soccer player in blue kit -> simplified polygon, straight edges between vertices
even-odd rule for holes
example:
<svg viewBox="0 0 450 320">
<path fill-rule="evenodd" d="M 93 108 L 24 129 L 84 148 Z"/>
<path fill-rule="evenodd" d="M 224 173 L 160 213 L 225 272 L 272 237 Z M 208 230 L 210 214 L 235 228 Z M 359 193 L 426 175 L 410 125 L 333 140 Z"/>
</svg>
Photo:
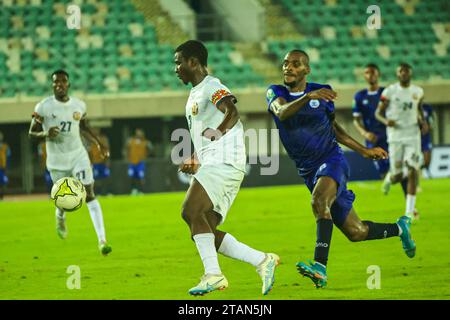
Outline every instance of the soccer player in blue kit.
<svg viewBox="0 0 450 320">
<path fill-rule="evenodd" d="M 380 147 L 385 150 L 388 150 L 388 146 L 386 132 L 386 126 L 375 118 L 375 112 L 381 97 L 384 87 L 380 87 L 378 82 L 380 74 L 380 71 L 377 65 L 370 63 L 366 65 L 364 72 L 364 77 L 369 87 L 360 91 L 355 94 L 352 107 L 353 117 L 354 117 L 353 124 L 361 135 L 365 138 L 366 146 L 368 148 Z M 383 178 L 389 170 L 389 160 L 384 158 L 379 160 L 375 160 L 374 164 L 381 178 Z"/>
<path fill-rule="evenodd" d="M 368 158 L 375 160 L 387 158 L 387 152 L 378 147 L 366 148 L 348 135 L 334 119 L 334 102 L 338 94 L 328 85 L 306 82 L 306 76 L 310 73 L 309 58 L 303 50 L 292 50 L 284 57 L 283 68 L 284 85 L 272 85 L 268 88 L 266 96 L 268 108 L 279 130 L 280 138 L 286 150 L 298 169 L 299 175 L 303 177 L 308 188 L 312 194 L 311 207 L 317 222 L 317 236 L 313 261 L 309 265 L 299 261 L 296 266 L 301 274 L 310 278 L 318 289 L 327 285 L 326 268 L 334 223 L 350 241 L 359 241 L 388 238 L 399 235 L 403 248 L 408 257 L 414 257 L 416 247 L 409 230 L 409 219 L 403 215 L 396 223 L 376 223 L 369 221 L 361 221 L 353 208 L 355 196 L 346 186 L 349 175 L 349 168 L 338 142 Z"/>
</svg>

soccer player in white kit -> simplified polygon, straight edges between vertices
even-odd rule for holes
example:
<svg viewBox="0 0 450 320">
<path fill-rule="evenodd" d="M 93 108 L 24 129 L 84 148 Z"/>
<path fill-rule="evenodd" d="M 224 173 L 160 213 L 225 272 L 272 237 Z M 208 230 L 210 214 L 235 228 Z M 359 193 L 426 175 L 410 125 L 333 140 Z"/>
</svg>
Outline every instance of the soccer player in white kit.
<svg viewBox="0 0 450 320">
<path fill-rule="evenodd" d="M 104 157 L 109 157 L 109 151 L 92 132 L 86 122 L 86 104 L 82 101 L 67 94 L 70 86 L 68 73 L 63 70 L 57 70 L 52 75 L 52 84 L 54 95 L 46 98 L 37 104 L 34 111 L 29 132 L 30 137 L 46 140 L 47 154 L 46 165 L 53 182 L 68 176 L 74 176 L 82 182 L 86 190 L 86 202 L 98 239 L 99 249 L 102 254 L 106 256 L 113 250 L 107 242 L 101 206 L 94 194 L 94 182 L 92 168 L 88 154 L 82 142 L 80 134 L 99 146 Z M 65 223 L 65 212 L 56 207 L 56 224 L 57 234 L 64 240 L 67 236 L 67 229 Z"/>
<path fill-rule="evenodd" d="M 180 170 L 193 176 L 182 207 L 182 217 L 190 227 L 191 233 L 203 263 L 205 271 L 199 284 L 188 291 L 192 295 L 203 295 L 212 291 L 224 289 L 229 285 L 219 266 L 217 252 L 229 257 L 249 263 L 256 267 L 263 283 L 262 294 L 267 294 L 273 286 L 275 268 L 280 258 L 275 254 L 258 251 L 240 242 L 230 234 L 216 229 L 223 222 L 238 192 L 245 173 L 246 158 L 243 127 L 235 104 L 237 100 L 226 86 L 221 83 L 219 79 L 208 75 L 207 64 L 208 51 L 200 41 L 190 40 L 180 45 L 175 51 L 174 60 L 176 65 L 175 72 L 185 85 L 192 83 L 192 88 L 186 106 L 186 116 L 195 151 L 193 155 L 180 166 Z"/>
<path fill-rule="evenodd" d="M 383 186 L 387 193 L 391 184 L 399 182 L 403 179 L 404 169 L 406 166 L 408 178 L 408 182 L 406 200 L 406 215 L 413 221 L 416 198 L 416 189 L 418 178 L 418 172 L 422 163 L 421 140 L 421 126 L 423 134 L 428 131 L 428 127 L 424 119 L 422 109 L 422 104 L 424 93 L 421 87 L 411 84 L 412 71 L 412 67 L 405 63 L 401 63 L 397 69 L 397 76 L 399 82 L 389 85 L 382 93 L 380 102 L 376 112 L 376 118 L 387 126 L 387 134 L 389 146 L 390 164 L 390 170 L 385 178 Z"/>
</svg>

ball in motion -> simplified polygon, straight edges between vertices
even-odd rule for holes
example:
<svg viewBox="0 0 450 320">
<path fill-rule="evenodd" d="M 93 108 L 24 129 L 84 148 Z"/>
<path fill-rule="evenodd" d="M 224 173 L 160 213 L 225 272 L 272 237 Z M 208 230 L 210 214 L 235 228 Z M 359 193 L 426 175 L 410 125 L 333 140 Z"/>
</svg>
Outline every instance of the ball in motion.
<svg viewBox="0 0 450 320">
<path fill-rule="evenodd" d="M 67 211 L 73 211 L 77 210 L 81 208 L 86 199 L 86 191 L 84 185 L 78 180 L 72 177 L 64 177 L 55 182 L 53 186 L 51 192 L 51 198 L 54 202 L 55 206 L 62 210 Z"/>
</svg>

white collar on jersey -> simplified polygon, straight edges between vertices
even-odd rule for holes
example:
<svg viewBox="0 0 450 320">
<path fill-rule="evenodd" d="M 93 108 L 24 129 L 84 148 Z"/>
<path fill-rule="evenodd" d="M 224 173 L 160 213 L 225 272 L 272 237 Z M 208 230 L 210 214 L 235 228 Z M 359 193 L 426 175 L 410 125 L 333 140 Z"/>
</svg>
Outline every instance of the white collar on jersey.
<svg viewBox="0 0 450 320">
<path fill-rule="evenodd" d="M 206 75 L 204 79 L 199 83 L 195 86 L 193 86 L 191 90 L 196 90 L 196 89 L 201 87 L 212 77 L 209 75 L 210 74 Z"/>
</svg>

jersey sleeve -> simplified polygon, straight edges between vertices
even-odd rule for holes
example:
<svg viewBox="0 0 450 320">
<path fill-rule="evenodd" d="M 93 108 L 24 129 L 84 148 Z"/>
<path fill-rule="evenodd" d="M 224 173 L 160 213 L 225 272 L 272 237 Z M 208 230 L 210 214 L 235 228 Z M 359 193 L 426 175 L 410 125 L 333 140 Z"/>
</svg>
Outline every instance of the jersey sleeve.
<svg viewBox="0 0 450 320">
<path fill-rule="evenodd" d="M 227 87 L 221 83 L 217 81 L 213 81 L 209 83 L 208 84 L 205 89 L 205 93 L 207 96 L 209 101 L 210 101 L 217 107 L 224 98 L 229 96 L 233 97 L 234 103 L 238 102 L 237 101 L 235 97 Z"/>
<path fill-rule="evenodd" d="M 266 99 L 269 111 L 271 110 L 270 107 L 272 103 L 273 102 L 279 97 L 283 97 L 280 86 L 274 85 L 272 85 L 267 89 L 266 94 Z"/>
<path fill-rule="evenodd" d="M 354 97 L 352 101 L 352 111 L 353 117 L 356 117 L 361 116 L 361 109 L 359 100 L 359 95 L 357 92 Z"/>
<path fill-rule="evenodd" d="M 80 100 L 80 105 L 82 116 L 82 118 L 86 116 L 87 112 L 87 107 L 85 102 Z"/>
<path fill-rule="evenodd" d="M 380 100 L 383 101 L 387 100 L 391 100 L 392 96 L 392 88 L 391 86 L 387 86 L 389 87 L 385 88 L 381 94 L 381 96 Z"/>
<path fill-rule="evenodd" d="M 418 90 L 419 88 L 418 92 L 419 90 L 419 101 L 424 98 L 424 92 L 423 88 L 419 87 Z"/>
<path fill-rule="evenodd" d="M 42 123 L 44 118 L 44 107 L 42 101 L 36 105 L 33 113 L 32 114 L 32 118 L 34 118 L 38 123 Z"/>
</svg>

